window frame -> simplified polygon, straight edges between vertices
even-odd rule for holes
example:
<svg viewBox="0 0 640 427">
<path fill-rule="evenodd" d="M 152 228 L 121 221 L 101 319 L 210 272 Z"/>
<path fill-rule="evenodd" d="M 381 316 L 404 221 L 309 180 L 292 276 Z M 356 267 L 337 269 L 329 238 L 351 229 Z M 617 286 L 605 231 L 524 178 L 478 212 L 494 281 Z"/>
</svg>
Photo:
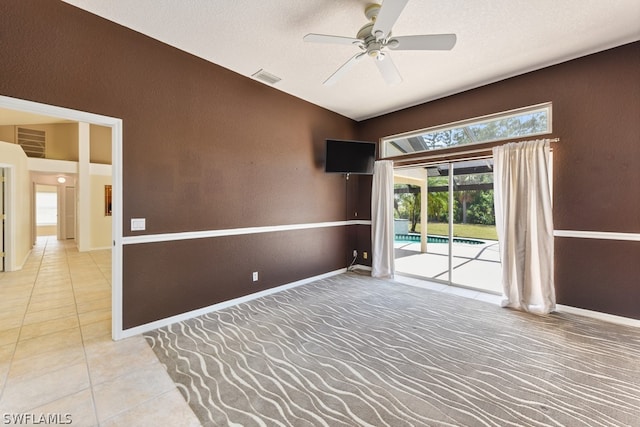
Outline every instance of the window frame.
<svg viewBox="0 0 640 427">
<path fill-rule="evenodd" d="M 533 105 L 510 110 L 444 124 L 388 136 L 380 139 L 380 158 L 383 159 L 429 153 L 434 153 L 444 150 L 459 149 L 462 147 L 472 147 L 475 149 L 498 142 L 515 140 L 532 137 L 552 134 L 553 129 L 552 122 L 552 101 L 539 104 Z M 525 135 L 512 136 L 482 141 L 423 150 L 391 155 L 387 154 L 387 147 L 389 143 L 395 140 L 421 136 L 422 135 L 437 132 L 442 132 L 454 129 L 461 128 L 471 125 L 476 125 L 493 121 L 497 119 L 504 119 L 544 110 L 547 112 L 547 128 L 545 131 L 532 133 Z"/>
<path fill-rule="evenodd" d="M 49 191 L 35 191 L 35 226 L 52 226 L 58 224 L 59 208 L 59 203 L 58 196 L 57 192 Z M 48 202 L 53 201 L 53 204 L 46 203 L 45 211 L 47 207 L 50 209 L 55 208 L 55 218 L 53 222 L 49 221 L 43 221 L 42 214 L 42 207 L 44 201 Z M 46 200 L 50 198 L 53 200 Z"/>
</svg>

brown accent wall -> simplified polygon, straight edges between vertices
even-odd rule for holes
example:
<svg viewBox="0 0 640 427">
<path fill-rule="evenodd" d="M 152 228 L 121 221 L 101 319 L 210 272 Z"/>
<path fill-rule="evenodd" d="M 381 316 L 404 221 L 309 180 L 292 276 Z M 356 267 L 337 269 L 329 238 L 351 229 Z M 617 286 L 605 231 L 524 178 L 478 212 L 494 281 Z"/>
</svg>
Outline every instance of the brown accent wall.
<svg viewBox="0 0 640 427">
<path fill-rule="evenodd" d="M 354 139 L 356 125 L 353 121 L 191 55 L 62 2 L 29 0 L 0 1 L 0 94 L 123 119 L 124 236 L 345 220 L 346 204 L 344 177 L 323 173 L 324 138 Z M 256 287 L 246 285 L 252 271 L 264 271 L 261 289 L 345 267 L 350 260 L 349 226 L 327 231 L 303 231 L 166 243 L 149 243 L 124 248 L 124 325 L 130 327 L 256 291 Z M 147 231 L 131 233 L 127 226 L 133 216 L 146 218 Z"/>
<path fill-rule="evenodd" d="M 125 258 L 124 275 L 127 279 L 127 285 L 124 290 L 124 327 L 128 328 L 260 291 L 339 269 L 345 267 L 345 255 L 342 249 L 347 246 L 349 227 L 338 226 L 329 228 L 293 231 L 187 240 L 149 244 L 129 245 L 124 246 Z M 255 270 L 259 273 L 257 282 L 252 282 L 252 274 Z M 149 258 L 163 260 L 157 263 L 149 263 Z"/>
<path fill-rule="evenodd" d="M 556 261 L 555 281 L 563 286 L 556 286 L 558 301 L 568 305 L 634 318 L 639 318 L 640 296 L 640 242 L 632 241 L 600 240 L 569 238 L 556 238 L 555 245 Z"/>
<path fill-rule="evenodd" d="M 347 215 L 349 220 L 364 221 L 371 221 L 371 205 L 372 175 L 352 175 L 349 181 L 348 194 L 347 193 L 350 210 Z M 351 227 L 351 250 L 356 249 L 358 253 L 355 263 L 360 265 L 371 266 L 371 227 L 368 225 L 358 224 Z M 364 258 L 364 252 L 367 252 L 367 259 Z M 353 260 L 353 256 L 349 259 Z"/>
<path fill-rule="evenodd" d="M 640 41 L 533 72 L 442 99 L 358 123 L 358 139 L 373 140 L 399 133 L 550 101 L 553 105 L 553 134 L 561 140 L 554 145 L 554 229 L 563 230 L 640 233 L 640 77 Z M 556 238 L 556 287 L 559 303 L 629 317 L 640 318 L 640 275 L 638 271 L 638 242 Z"/>
</svg>

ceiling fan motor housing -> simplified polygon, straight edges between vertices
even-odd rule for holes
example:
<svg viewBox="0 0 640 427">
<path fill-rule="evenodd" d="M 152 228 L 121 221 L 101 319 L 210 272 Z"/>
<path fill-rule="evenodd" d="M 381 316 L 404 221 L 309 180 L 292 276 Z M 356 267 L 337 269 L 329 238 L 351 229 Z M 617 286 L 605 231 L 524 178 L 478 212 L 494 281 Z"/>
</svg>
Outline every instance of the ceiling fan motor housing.
<svg viewBox="0 0 640 427">
<path fill-rule="evenodd" d="M 381 5 L 372 4 L 367 7 L 364 14 L 371 20 L 361 28 L 355 37 L 363 41 L 361 48 L 367 52 L 368 56 L 380 60 L 384 59 L 384 54 L 382 50 L 386 45 L 385 40 L 377 40 L 375 36 L 372 33 L 373 26 L 375 25 L 375 20 Z"/>
</svg>

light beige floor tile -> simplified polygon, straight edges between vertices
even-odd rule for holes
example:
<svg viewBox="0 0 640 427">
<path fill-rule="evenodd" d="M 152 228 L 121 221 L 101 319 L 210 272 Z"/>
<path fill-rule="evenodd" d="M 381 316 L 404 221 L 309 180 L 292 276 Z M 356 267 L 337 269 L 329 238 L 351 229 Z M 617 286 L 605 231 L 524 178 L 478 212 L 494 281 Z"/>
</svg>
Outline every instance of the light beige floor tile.
<svg viewBox="0 0 640 427">
<path fill-rule="evenodd" d="M 109 381 L 107 381 L 94 387 L 94 396 L 98 417 L 100 421 L 107 419 L 132 408 L 142 403 L 176 388 L 175 383 L 171 380 L 163 366 L 159 364 L 153 364 L 126 375 L 121 376 Z"/>
<path fill-rule="evenodd" d="M 71 316 L 48 320 L 23 326 L 20 335 L 20 340 L 25 340 L 65 330 L 79 327 L 78 315 L 71 315 Z"/>
<path fill-rule="evenodd" d="M 20 327 L 4 330 L 0 330 L 0 347 L 8 344 L 15 344 L 18 340 L 20 332 Z"/>
<path fill-rule="evenodd" d="M 19 341 L 17 345 L 14 359 L 23 359 L 45 353 L 74 347 L 75 346 L 82 346 L 82 342 L 79 328 L 74 328 L 26 340 Z"/>
<path fill-rule="evenodd" d="M 31 291 L 27 289 L 27 290 L 20 292 L 0 292 L 0 311 L 3 312 L 10 309 L 17 307 L 26 307 L 29 301 L 30 297 Z"/>
<path fill-rule="evenodd" d="M 97 267 L 95 267 L 90 270 L 80 270 L 76 269 L 71 271 L 71 279 L 73 283 L 87 285 L 100 284 L 104 279 L 103 275 Z"/>
<path fill-rule="evenodd" d="M 15 379 L 19 378 L 23 380 L 40 376 L 52 371 L 58 370 L 73 365 L 86 362 L 84 350 L 81 346 L 72 346 L 67 348 L 44 353 L 24 358 L 17 358 L 13 360 L 9 373 L 9 379 Z"/>
<path fill-rule="evenodd" d="M 0 400 L 0 412 L 24 412 L 86 389 L 90 387 L 86 364 L 81 363 L 47 373 L 43 375 L 25 380 L 19 378 L 13 379 L 9 378 L 6 383 L 4 392 Z"/>
<path fill-rule="evenodd" d="M 21 327 L 24 317 L 24 310 L 20 310 L 22 311 L 8 313 L 0 319 L 0 332 L 17 328 Z"/>
<path fill-rule="evenodd" d="M 32 284 L 35 280 L 38 274 L 39 269 L 33 270 L 28 270 L 24 267 L 23 270 L 13 272 L 5 273 L 3 279 L 2 278 L 3 287 L 12 285 L 30 283 Z"/>
<path fill-rule="evenodd" d="M 70 283 L 70 275 L 67 273 L 56 271 L 51 269 L 49 270 L 41 270 L 35 282 L 36 286 L 45 286 L 48 284 L 61 284 Z"/>
<path fill-rule="evenodd" d="M 0 308 L 0 323 L 4 319 L 13 317 L 19 315 L 24 316 L 27 307 L 28 301 L 20 301 L 22 302 L 11 304 L 6 304 L 6 306 Z"/>
<path fill-rule="evenodd" d="M 111 301 L 111 297 L 98 299 L 86 301 L 77 300 L 76 304 L 78 313 L 85 313 L 89 311 L 98 310 L 102 310 L 106 309 L 111 310 L 112 305 Z"/>
<path fill-rule="evenodd" d="M 73 296 L 73 289 L 71 284 L 57 284 L 55 285 L 38 285 L 34 286 L 32 295 L 32 299 L 35 298 L 39 299 L 44 298 L 56 298 L 62 296 Z"/>
<path fill-rule="evenodd" d="M 10 366 L 10 364 L 15 348 L 15 344 L 10 344 L 8 345 L 0 346 L 0 391 L 2 390 L 6 381 Z"/>
<path fill-rule="evenodd" d="M 60 283 L 56 284 L 45 284 L 47 285 L 39 284 L 35 285 L 31 297 L 31 302 L 39 302 L 44 299 L 53 299 L 57 298 L 73 296 L 73 289 L 71 283 Z"/>
<path fill-rule="evenodd" d="M 102 286 L 83 289 L 75 288 L 75 294 L 77 301 L 81 302 L 85 302 L 92 301 L 100 299 L 108 298 L 111 296 L 112 292 L 111 288 L 106 285 L 100 285 Z"/>
<path fill-rule="evenodd" d="M 151 349 L 142 337 L 138 336 L 115 342 L 108 339 L 103 339 L 85 342 L 85 349 L 91 378 L 94 385 L 100 384 L 104 382 L 146 367 L 152 364 L 158 364 L 160 363 Z"/>
<path fill-rule="evenodd" d="M 30 302 L 28 307 L 28 311 L 31 312 L 46 310 L 63 307 L 70 305 L 75 305 L 75 300 L 72 296 L 68 298 L 63 298 L 51 300 L 45 300 L 37 302 Z"/>
<path fill-rule="evenodd" d="M 4 363 L 8 363 L 11 359 L 13 355 L 15 348 L 15 344 L 6 344 L 8 345 L 4 345 L 0 346 L 0 364 Z"/>
<path fill-rule="evenodd" d="M 110 319 L 106 319 L 108 320 L 103 320 L 89 324 L 81 325 L 81 330 L 83 342 L 93 341 L 97 339 L 110 340 L 112 335 L 112 323 Z"/>
<path fill-rule="evenodd" d="M 77 393 L 67 396 L 44 405 L 33 409 L 32 412 L 35 414 L 60 414 L 64 416 L 63 421 L 57 424 L 65 424 L 78 427 L 92 427 L 98 425 L 92 398 L 92 393 L 90 389 L 86 389 Z"/>
<path fill-rule="evenodd" d="M 29 300 L 32 291 L 33 283 L 28 285 L 10 286 L 5 287 L 5 284 L 1 285 L 0 296 L 2 303 L 9 306 L 16 304 L 23 304 Z"/>
<path fill-rule="evenodd" d="M 100 425 L 104 427 L 129 426 L 146 427 L 153 427 L 162 425 L 171 426 L 192 427 L 201 426 L 201 424 L 186 403 L 177 388 L 156 398 L 146 402 L 124 413 L 110 419 Z"/>
<path fill-rule="evenodd" d="M 89 278 L 81 278 L 72 282 L 76 291 L 84 291 L 88 292 L 101 289 L 103 287 L 108 287 L 105 278 L 102 274 L 98 272 Z"/>
<path fill-rule="evenodd" d="M 70 283 L 70 274 L 67 267 L 65 265 L 64 269 L 48 268 L 44 268 L 40 269 L 39 273 L 35 281 L 35 286 L 44 286 L 42 287 L 61 285 Z"/>
<path fill-rule="evenodd" d="M 86 325 L 92 323 L 105 320 L 111 320 L 111 308 L 107 308 L 105 309 L 95 310 L 77 314 L 81 325 Z"/>
<path fill-rule="evenodd" d="M 45 310 L 35 311 L 28 311 L 25 316 L 24 323 L 26 325 L 34 323 L 43 322 L 41 321 L 51 320 L 76 314 L 76 308 L 75 304 L 68 304 L 70 305 Z"/>
</svg>

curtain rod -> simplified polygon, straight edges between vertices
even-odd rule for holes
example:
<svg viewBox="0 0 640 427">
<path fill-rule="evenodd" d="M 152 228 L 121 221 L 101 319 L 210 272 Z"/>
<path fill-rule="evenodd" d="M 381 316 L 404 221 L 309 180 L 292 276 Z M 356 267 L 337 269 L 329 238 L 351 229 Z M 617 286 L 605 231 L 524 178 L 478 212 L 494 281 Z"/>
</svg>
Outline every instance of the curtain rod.
<svg viewBox="0 0 640 427">
<path fill-rule="evenodd" d="M 423 156 L 409 158 L 407 159 L 398 158 L 394 159 L 388 159 L 401 164 L 397 167 L 409 167 L 414 166 L 422 161 L 431 163 L 436 162 L 446 161 L 447 158 L 455 157 L 454 161 L 465 160 L 472 160 L 491 157 L 492 155 L 488 153 L 492 151 L 492 147 L 488 148 L 480 148 L 454 152 L 444 153 L 427 154 Z M 520 143 L 518 142 L 534 141 L 542 139 L 554 143 L 560 142 L 560 138 L 550 138 L 528 139 L 523 139 L 515 141 L 505 141 L 504 144 L 513 142 Z M 475 154 L 477 156 L 467 158 L 464 156 Z M 401 163 L 409 162 L 411 164 L 403 164 Z M 460 159 L 460 155 L 465 158 Z M 386 159 L 379 159 L 382 160 L 388 160 Z"/>
</svg>

